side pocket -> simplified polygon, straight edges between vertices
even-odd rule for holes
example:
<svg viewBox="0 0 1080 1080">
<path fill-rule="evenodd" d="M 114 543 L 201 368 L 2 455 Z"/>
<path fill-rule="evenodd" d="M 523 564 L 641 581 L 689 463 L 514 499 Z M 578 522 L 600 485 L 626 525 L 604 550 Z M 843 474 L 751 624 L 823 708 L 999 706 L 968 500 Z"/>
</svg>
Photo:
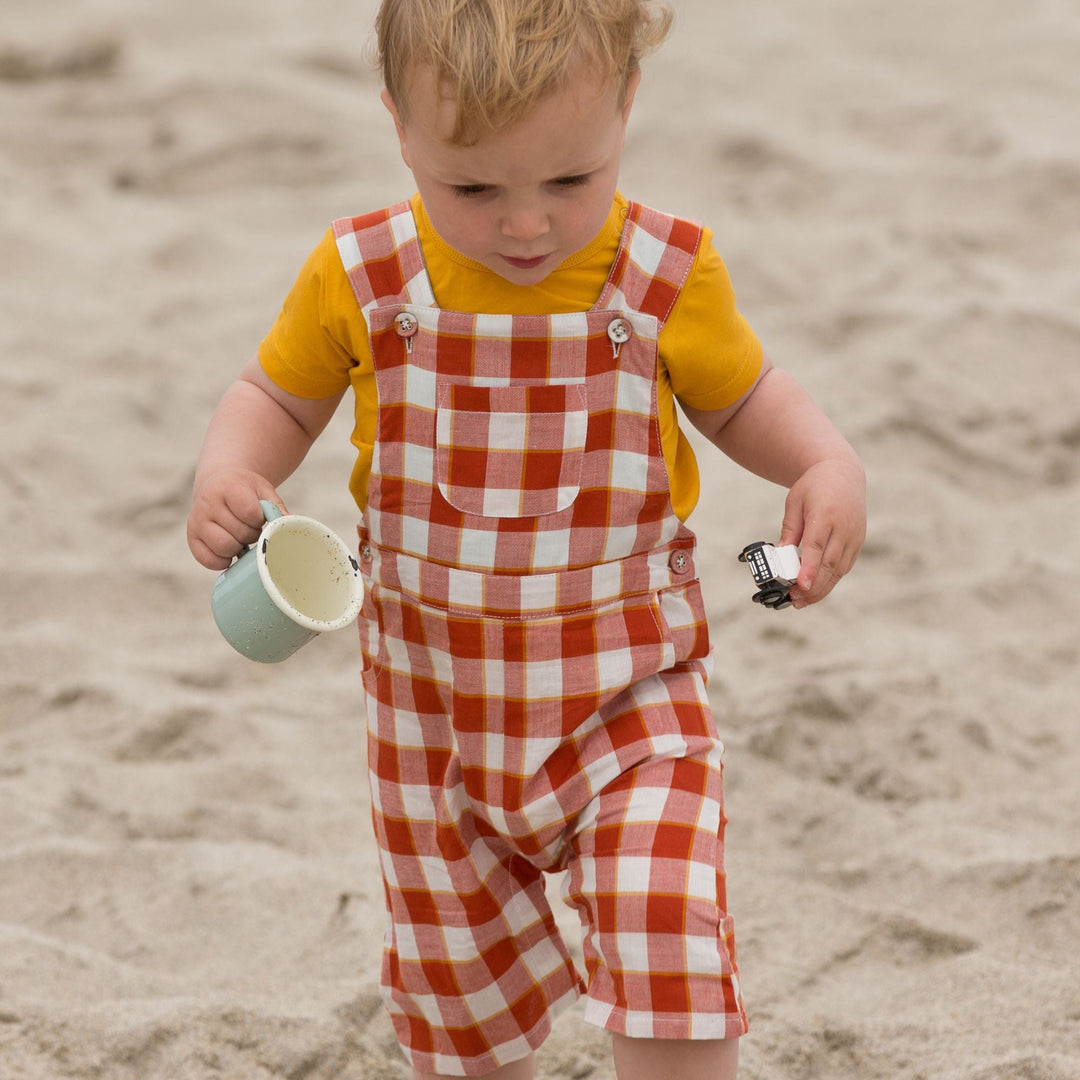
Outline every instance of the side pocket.
<svg viewBox="0 0 1080 1080">
<path fill-rule="evenodd" d="M 658 610 L 664 626 L 666 640 L 670 642 L 674 650 L 673 664 L 704 660 L 709 655 L 711 647 L 709 638 L 707 617 L 705 613 L 699 581 L 695 579 L 684 584 L 662 590 L 658 594 Z"/>
<path fill-rule="evenodd" d="M 376 587 L 366 574 L 364 583 L 365 589 L 363 602 L 357 623 L 362 662 L 362 672 L 365 679 L 375 666 L 376 654 L 381 637 L 379 629 L 375 593 Z"/>
</svg>

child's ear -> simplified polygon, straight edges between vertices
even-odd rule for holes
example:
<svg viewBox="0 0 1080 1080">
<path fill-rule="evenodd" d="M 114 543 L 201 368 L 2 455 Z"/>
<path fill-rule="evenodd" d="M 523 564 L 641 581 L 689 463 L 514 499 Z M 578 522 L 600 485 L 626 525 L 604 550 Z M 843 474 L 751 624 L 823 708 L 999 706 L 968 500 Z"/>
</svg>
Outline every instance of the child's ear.
<svg viewBox="0 0 1080 1080">
<path fill-rule="evenodd" d="M 399 142 L 402 159 L 407 167 L 411 169 L 411 163 L 408 155 L 405 129 L 399 112 L 388 90 L 384 88 L 379 96 L 393 119 Z"/>
</svg>

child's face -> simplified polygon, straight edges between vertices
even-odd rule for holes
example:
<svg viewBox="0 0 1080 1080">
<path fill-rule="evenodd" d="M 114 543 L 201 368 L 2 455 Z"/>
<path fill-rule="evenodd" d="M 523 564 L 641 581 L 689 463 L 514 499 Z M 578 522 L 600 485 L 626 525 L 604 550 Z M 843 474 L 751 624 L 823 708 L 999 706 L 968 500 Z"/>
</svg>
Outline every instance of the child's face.
<svg viewBox="0 0 1080 1080">
<path fill-rule="evenodd" d="M 511 127 L 483 137 L 471 146 L 458 146 L 446 141 L 454 122 L 454 103 L 440 94 L 431 68 L 416 70 L 408 91 L 407 122 L 403 120 L 385 90 L 382 97 L 395 119 L 403 158 L 414 178 L 434 228 L 448 244 L 510 282 L 524 286 L 540 283 L 562 262 L 588 245 L 602 229 L 612 205 L 630 109 L 638 79 L 634 76 L 624 96 L 618 83 L 581 80 L 550 94 Z"/>
</svg>

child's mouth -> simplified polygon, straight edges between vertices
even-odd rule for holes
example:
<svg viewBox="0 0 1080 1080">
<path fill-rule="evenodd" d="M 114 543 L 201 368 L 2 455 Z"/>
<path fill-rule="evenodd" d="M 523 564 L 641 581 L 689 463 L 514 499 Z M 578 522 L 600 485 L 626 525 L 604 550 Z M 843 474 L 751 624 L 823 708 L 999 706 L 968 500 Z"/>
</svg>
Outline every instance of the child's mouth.
<svg viewBox="0 0 1080 1080">
<path fill-rule="evenodd" d="M 519 270 L 526 270 L 534 268 L 538 266 L 544 262 L 547 256 L 542 255 L 531 258 L 518 258 L 507 256 L 502 256 L 510 265 Z"/>
</svg>

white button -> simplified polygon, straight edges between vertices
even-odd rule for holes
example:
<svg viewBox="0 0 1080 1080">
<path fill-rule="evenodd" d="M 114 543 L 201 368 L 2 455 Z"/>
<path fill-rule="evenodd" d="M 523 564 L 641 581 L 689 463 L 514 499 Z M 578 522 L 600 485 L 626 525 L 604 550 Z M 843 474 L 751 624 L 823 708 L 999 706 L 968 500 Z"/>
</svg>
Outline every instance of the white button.
<svg viewBox="0 0 1080 1080">
<path fill-rule="evenodd" d="M 418 327 L 418 323 L 415 317 L 408 312 L 402 312 L 395 317 L 395 326 L 397 334 L 404 338 L 408 338 L 412 336 L 416 333 Z"/>
<path fill-rule="evenodd" d="M 622 344 L 629 340 L 631 333 L 631 329 L 628 323 L 621 319 L 615 319 L 609 325 L 607 329 L 607 333 L 610 340 L 617 346 Z"/>
</svg>

